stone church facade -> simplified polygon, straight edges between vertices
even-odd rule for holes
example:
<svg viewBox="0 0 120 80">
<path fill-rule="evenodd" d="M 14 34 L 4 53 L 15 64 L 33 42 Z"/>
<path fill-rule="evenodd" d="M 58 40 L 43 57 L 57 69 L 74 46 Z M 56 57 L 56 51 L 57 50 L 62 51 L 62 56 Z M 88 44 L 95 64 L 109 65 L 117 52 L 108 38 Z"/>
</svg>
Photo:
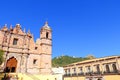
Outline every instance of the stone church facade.
<svg viewBox="0 0 120 80">
<path fill-rule="evenodd" d="M 30 32 L 31 31 L 25 32 L 26 31 L 21 29 L 21 25 L 19 24 L 15 24 L 17 25 L 13 28 L 11 25 L 9 30 L 6 24 L 4 27 L 0 29 L 0 49 L 2 49 L 3 50 L 5 54 L 4 53 L 5 60 L 2 67 L 4 68 L 4 71 L 9 72 L 23 73 L 40 74 L 51 74 L 51 63 L 52 47 L 52 31 L 50 27 L 49 28 L 47 21 L 44 26 L 40 29 L 40 38 L 37 39 L 35 43 L 33 36 Z"/>
</svg>

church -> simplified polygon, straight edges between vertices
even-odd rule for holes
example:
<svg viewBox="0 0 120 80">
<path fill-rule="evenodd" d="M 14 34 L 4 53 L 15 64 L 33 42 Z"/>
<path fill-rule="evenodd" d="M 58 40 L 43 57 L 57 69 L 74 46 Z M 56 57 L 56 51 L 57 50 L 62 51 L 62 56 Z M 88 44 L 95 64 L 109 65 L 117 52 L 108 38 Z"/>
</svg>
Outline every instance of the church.
<svg viewBox="0 0 120 80">
<path fill-rule="evenodd" d="M 9 72 L 22 73 L 41 74 L 51 74 L 51 64 L 52 46 L 52 31 L 48 24 L 48 22 L 45 22 L 44 26 L 40 28 L 40 36 L 35 43 L 33 36 L 30 32 L 31 31 L 25 32 L 27 31 L 23 30 L 20 24 L 16 24 L 16 26 L 10 26 L 10 28 L 9 30 L 7 25 L 3 26 L 0 30 L 0 49 L 4 51 L 4 56 L 5 60 L 2 66 L 5 72 Z"/>
</svg>

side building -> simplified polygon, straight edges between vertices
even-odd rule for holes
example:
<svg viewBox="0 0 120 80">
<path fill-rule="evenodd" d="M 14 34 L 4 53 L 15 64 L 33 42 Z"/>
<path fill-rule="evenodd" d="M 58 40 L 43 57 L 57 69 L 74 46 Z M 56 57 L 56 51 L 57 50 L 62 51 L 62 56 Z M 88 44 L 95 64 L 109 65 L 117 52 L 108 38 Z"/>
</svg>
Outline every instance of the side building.
<svg viewBox="0 0 120 80">
<path fill-rule="evenodd" d="M 98 58 L 96 59 L 88 60 L 80 62 L 73 63 L 68 65 L 64 66 L 65 73 L 64 76 L 64 80 L 114 80 L 112 79 L 116 80 L 120 80 L 120 56 L 109 56 L 111 57 Z"/>
<path fill-rule="evenodd" d="M 20 24 L 16 24 L 16 25 L 13 29 L 11 25 L 9 30 L 6 24 L 4 27 L 0 29 L 0 50 L 1 48 L 4 52 L 5 61 L 4 62 L 2 65 L 2 70 L 3 68 L 5 72 L 9 72 L 24 73 L 45 74 L 51 74 L 51 63 L 52 47 L 52 31 L 50 27 L 49 28 L 47 21 L 44 26 L 40 29 L 40 38 L 37 39 L 35 43 L 33 35 L 29 32 L 31 31 L 25 32 L 26 31 L 21 29 L 21 25 Z"/>
</svg>

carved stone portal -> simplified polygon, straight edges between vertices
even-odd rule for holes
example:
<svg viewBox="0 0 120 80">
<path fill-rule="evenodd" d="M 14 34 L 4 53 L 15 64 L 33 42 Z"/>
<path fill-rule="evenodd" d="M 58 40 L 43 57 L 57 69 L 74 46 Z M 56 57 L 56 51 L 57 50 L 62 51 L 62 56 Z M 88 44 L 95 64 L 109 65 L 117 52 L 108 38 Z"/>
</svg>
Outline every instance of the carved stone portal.
<svg viewBox="0 0 120 80">
<path fill-rule="evenodd" d="M 13 58 L 9 58 L 7 61 L 5 71 L 8 72 L 16 72 L 17 62 L 16 58 L 12 57 Z"/>
</svg>

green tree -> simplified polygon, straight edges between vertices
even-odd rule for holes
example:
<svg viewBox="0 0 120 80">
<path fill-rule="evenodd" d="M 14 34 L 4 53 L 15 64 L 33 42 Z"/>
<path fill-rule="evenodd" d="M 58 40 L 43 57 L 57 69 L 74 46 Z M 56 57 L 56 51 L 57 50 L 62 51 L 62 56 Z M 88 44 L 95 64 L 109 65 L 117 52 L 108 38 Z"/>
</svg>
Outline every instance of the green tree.
<svg viewBox="0 0 120 80">
<path fill-rule="evenodd" d="M 92 55 L 88 55 L 87 58 L 90 59 L 94 59 L 96 58 Z"/>
<path fill-rule="evenodd" d="M 65 55 L 67 56 L 62 56 L 56 57 L 52 59 L 52 66 L 55 67 L 61 67 L 75 62 L 78 62 L 90 59 L 91 58 L 84 57 L 86 58 L 80 57 L 69 56 Z"/>
<path fill-rule="evenodd" d="M 0 66 L 2 64 L 4 60 L 4 56 L 2 55 L 4 55 L 4 51 L 2 50 L 0 50 Z"/>
</svg>

